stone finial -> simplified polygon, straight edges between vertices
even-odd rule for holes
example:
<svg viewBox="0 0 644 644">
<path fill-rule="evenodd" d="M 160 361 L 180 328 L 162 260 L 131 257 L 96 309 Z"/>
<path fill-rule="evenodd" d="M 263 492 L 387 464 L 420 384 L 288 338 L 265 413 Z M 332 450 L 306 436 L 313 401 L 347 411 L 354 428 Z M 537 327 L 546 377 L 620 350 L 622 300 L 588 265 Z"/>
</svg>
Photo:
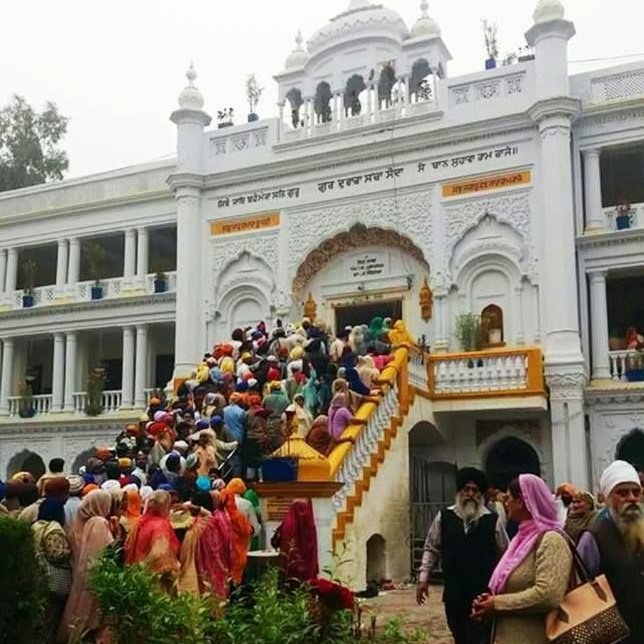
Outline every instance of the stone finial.
<svg viewBox="0 0 644 644">
<path fill-rule="evenodd" d="M 565 8 L 560 0 L 539 0 L 537 5 L 533 14 L 533 19 L 536 25 L 537 24 L 554 20 L 563 19 L 565 14 Z"/>
<path fill-rule="evenodd" d="M 368 7 L 372 4 L 370 0 L 351 0 L 347 11 L 353 11 L 361 9 Z"/>
<path fill-rule="evenodd" d="M 295 39 L 296 47 L 288 56 L 285 63 L 285 69 L 291 69 L 303 67 L 308 59 L 308 55 L 303 46 L 304 41 L 303 39 L 301 30 L 299 30 Z"/>
<path fill-rule="evenodd" d="M 441 31 L 439 25 L 430 17 L 428 12 L 429 8 L 429 4 L 427 0 L 422 0 L 420 6 L 421 12 L 421 16 L 412 28 L 410 34 L 412 38 L 420 37 L 429 38 L 441 38 Z"/>
<path fill-rule="evenodd" d="M 178 102 L 181 109 L 186 109 L 201 110 L 204 105 L 204 100 L 202 95 L 194 83 L 197 77 L 197 74 L 192 61 L 185 75 L 188 81 L 187 86 L 182 91 L 179 96 Z"/>
</svg>

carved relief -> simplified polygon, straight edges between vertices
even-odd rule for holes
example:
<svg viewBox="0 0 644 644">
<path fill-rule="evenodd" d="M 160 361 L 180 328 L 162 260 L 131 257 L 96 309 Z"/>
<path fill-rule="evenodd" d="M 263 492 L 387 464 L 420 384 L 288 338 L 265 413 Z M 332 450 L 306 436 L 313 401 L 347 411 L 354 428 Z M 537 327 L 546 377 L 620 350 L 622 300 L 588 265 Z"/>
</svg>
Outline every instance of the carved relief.
<svg viewBox="0 0 644 644">
<path fill-rule="evenodd" d="M 268 266 L 277 267 L 279 263 L 278 242 L 278 232 L 274 232 L 259 236 L 249 236 L 232 240 L 219 241 L 211 243 L 210 252 L 210 270 L 213 282 L 219 279 L 219 275 L 225 266 L 232 260 L 242 255 L 244 251 L 252 250 L 252 255 L 262 259 Z"/>
<path fill-rule="evenodd" d="M 426 266 L 431 262 L 432 220 L 430 207 L 432 190 L 421 192 L 401 195 L 397 198 L 389 197 L 371 201 L 343 203 L 312 211 L 289 213 L 289 280 L 295 278 L 298 268 L 313 251 L 324 246 L 325 242 L 319 243 L 320 238 L 330 242 L 336 233 L 344 234 L 342 241 L 347 246 L 339 249 L 334 241 L 334 256 L 346 250 L 369 244 L 386 245 L 391 244 L 410 253 Z M 348 229 L 354 224 L 361 224 L 364 230 L 380 231 L 363 237 L 357 244 L 346 237 Z M 384 224 L 382 228 L 370 228 L 376 222 Z M 386 242 L 382 237 L 376 239 L 377 235 L 389 235 Z M 309 275 L 314 274 L 324 262 Z"/>
</svg>

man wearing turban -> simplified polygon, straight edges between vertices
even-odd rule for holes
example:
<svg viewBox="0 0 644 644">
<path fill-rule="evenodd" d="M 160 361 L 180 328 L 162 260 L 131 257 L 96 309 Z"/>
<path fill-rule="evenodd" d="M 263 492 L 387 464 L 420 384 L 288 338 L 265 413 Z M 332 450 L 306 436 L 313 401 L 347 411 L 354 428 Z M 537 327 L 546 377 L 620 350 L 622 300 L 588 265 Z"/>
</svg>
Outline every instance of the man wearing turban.
<svg viewBox="0 0 644 644">
<path fill-rule="evenodd" d="M 443 574 L 444 586 L 443 600 L 448 624 L 456 644 L 475 644 L 490 640 L 485 625 L 470 618 L 472 603 L 477 596 L 487 590 L 490 577 L 498 561 L 509 543 L 501 520 L 484 505 L 484 494 L 488 486 L 485 474 L 479 470 L 467 467 L 457 472 L 457 489 L 455 504 L 438 513 L 431 526 L 426 540 L 418 578 L 417 597 L 418 604 L 423 604 L 428 593 L 429 576 L 440 560 Z"/>
<path fill-rule="evenodd" d="M 606 500 L 607 512 L 603 512 L 581 537 L 578 549 L 591 575 L 605 574 L 615 595 L 618 610 L 632 632 L 624 644 L 641 644 L 644 640 L 644 515 L 641 499 L 642 489 L 638 473 L 634 467 L 625 461 L 617 460 L 607 467 L 600 478 L 600 491 Z"/>
</svg>

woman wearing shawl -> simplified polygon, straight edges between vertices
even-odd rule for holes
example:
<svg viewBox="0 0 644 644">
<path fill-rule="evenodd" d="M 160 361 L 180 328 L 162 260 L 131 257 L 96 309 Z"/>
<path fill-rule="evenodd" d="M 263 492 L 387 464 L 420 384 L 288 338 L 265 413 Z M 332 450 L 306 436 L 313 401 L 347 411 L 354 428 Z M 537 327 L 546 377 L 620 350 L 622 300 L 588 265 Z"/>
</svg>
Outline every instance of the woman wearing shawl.
<svg viewBox="0 0 644 644">
<path fill-rule="evenodd" d="M 221 500 L 223 508 L 230 520 L 232 533 L 231 571 L 230 576 L 233 583 L 238 585 L 241 584 L 247 563 L 247 556 L 253 529 L 250 522 L 246 517 L 237 507 L 234 481 L 237 479 L 233 479 L 229 484 L 221 493 Z"/>
<path fill-rule="evenodd" d="M 125 495 L 125 508 L 120 518 L 120 522 L 127 534 L 129 534 L 138 522 L 141 516 L 142 506 L 142 502 L 139 490 L 134 487 L 126 490 Z"/>
<path fill-rule="evenodd" d="M 100 490 L 94 490 L 83 499 L 73 526 L 71 536 L 73 580 L 59 634 L 59 639 L 66 642 L 70 639 L 78 638 L 87 631 L 96 630 L 100 625 L 101 619 L 98 602 L 89 586 L 89 571 L 105 548 L 114 542 L 108 519 L 112 502 L 110 493 Z"/>
<path fill-rule="evenodd" d="M 557 512 L 552 493 L 539 477 L 529 474 L 524 474 L 509 484 L 507 505 L 509 518 L 519 524 L 518 532 L 494 571 L 490 581 L 490 594 L 482 595 L 475 600 L 473 607 L 473 618 L 484 618 L 492 615 L 496 621 L 495 644 L 546 644 L 545 623 L 547 613 L 559 605 L 566 593 L 571 575 L 572 554 L 557 518 Z"/>
<path fill-rule="evenodd" d="M 583 491 L 579 491 L 574 495 L 564 528 L 569 537 L 577 544 L 583 531 L 590 527 L 597 516 L 594 497 L 590 493 Z"/>
<path fill-rule="evenodd" d="M 190 511 L 193 517 L 192 523 L 187 531 L 181 546 L 179 558 L 181 569 L 177 583 L 178 593 L 191 593 L 198 596 L 201 594 L 196 558 L 198 542 L 209 521 L 213 507 L 210 492 L 206 491 L 197 491 L 193 493 Z"/>
<path fill-rule="evenodd" d="M 204 530 L 200 533 L 195 556 L 195 562 L 198 575 L 200 591 L 210 593 L 223 600 L 228 597 L 229 583 L 231 579 L 233 562 L 235 558 L 235 549 L 233 543 L 233 527 L 229 515 L 221 506 L 221 497 L 217 490 L 210 493 L 212 500 L 212 514 Z"/>
<path fill-rule="evenodd" d="M 144 563 L 152 573 L 172 577 L 179 572 L 179 563 L 177 557 L 180 545 L 170 522 L 170 513 L 172 501 L 171 495 L 167 492 L 162 490 L 157 490 L 152 494 L 147 503 L 145 511 L 129 535 L 125 543 L 125 564 Z"/>
<path fill-rule="evenodd" d="M 316 529 L 311 502 L 296 500 L 290 506 L 283 522 L 277 529 L 272 540 L 272 544 L 280 553 L 281 564 L 287 579 L 296 579 L 302 582 L 306 582 L 316 577 L 319 573 Z"/>
<path fill-rule="evenodd" d="M 332 438 L 336 440 L 340 439 L 345 429 L 352 422 L 353 414 L 349 408 L 348 395 L 340 392 L 335 394 L 331 402 L 329 409 L 328 421 L 329 433 Z"/>
</svg>

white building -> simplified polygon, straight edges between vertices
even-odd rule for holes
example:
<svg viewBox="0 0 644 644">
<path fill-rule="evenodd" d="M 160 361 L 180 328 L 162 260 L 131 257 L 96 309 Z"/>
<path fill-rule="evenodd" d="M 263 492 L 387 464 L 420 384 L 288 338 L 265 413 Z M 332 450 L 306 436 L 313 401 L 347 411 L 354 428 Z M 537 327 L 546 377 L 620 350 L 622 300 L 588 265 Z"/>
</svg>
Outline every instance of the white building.
<svg viewBox="0 0 644 644">
<path fill-rule="evenodd" d="M 499 485 L 519 469 L 538 471 L 552 484 L 568 481 L 592 489 L 603 467 L 617 455 L 644 461 L 644 385 L 634 381 L 643 363 L 623 342 L 629 327 L 644 327 L 644 180 L 644 62 L 569 77 L 566 44 L 576 33 L 559 0 L 539 0 L 526 39 L 534 54 L 515 64 L 455 78 L 448 77 L 449 50 L 425 3 L 411 29 L 395 11 L 365 0 L 354 0 L 305 44 L 300 36 L 279 75 L 279 116 L 233 127 L 213 127 L 191 69 L 172 119 L 178 130 L 177 160 L 0 194 L 0 338 L 3 342 L 0 399 L 0 474 L 2 478 L 31 461 L 62 454 L 70 466 L 93 446 L 111 439 L 127 419 L 136 417 L 152 389 L 189 372 L 215 339 L 227 338 L 232 328 L 260 320 L 299 319 L 306 302 L 317 307 L 317 316 L 335 328 L 383 314 L 404 319 L 414 337 L 425 336 L 432 352 L 427 356 L 414 355 L 410 368 L 414 401 L 368 489 L 353 505 L 345 533 L 362 567 L 368 538 L 379 533 L 388 543 L 422 537 L 428 514 L 452 494 L 454 466 L 481 465 Z M 458 313 L 483 314 L 487 324 L 482 352 L 462 354 L 455 329 Z M 85 373 L 101 363 L 108 371 L 105 413 L 86 417 Z M 91 300 L 91 242 L 104 247 L 103 299 Z M 34 385 L 36 416 L 21 419 L 19 388 L 27 376 Z M 37 262 L 33 307 L 23 307 L 24 265 L 29 258 Z M 409 572 L 409 547 L 389 556 L 385 573 L 398 578 Z M 418 298 L 428 295 L 425 279 L 433 295 L 432 317 L 422 316 Z M 167 291 L 154 294 L 154 272 L 167 273 Z M 384 548 L 379 536 L 368 548 Z"/>
</svg>

